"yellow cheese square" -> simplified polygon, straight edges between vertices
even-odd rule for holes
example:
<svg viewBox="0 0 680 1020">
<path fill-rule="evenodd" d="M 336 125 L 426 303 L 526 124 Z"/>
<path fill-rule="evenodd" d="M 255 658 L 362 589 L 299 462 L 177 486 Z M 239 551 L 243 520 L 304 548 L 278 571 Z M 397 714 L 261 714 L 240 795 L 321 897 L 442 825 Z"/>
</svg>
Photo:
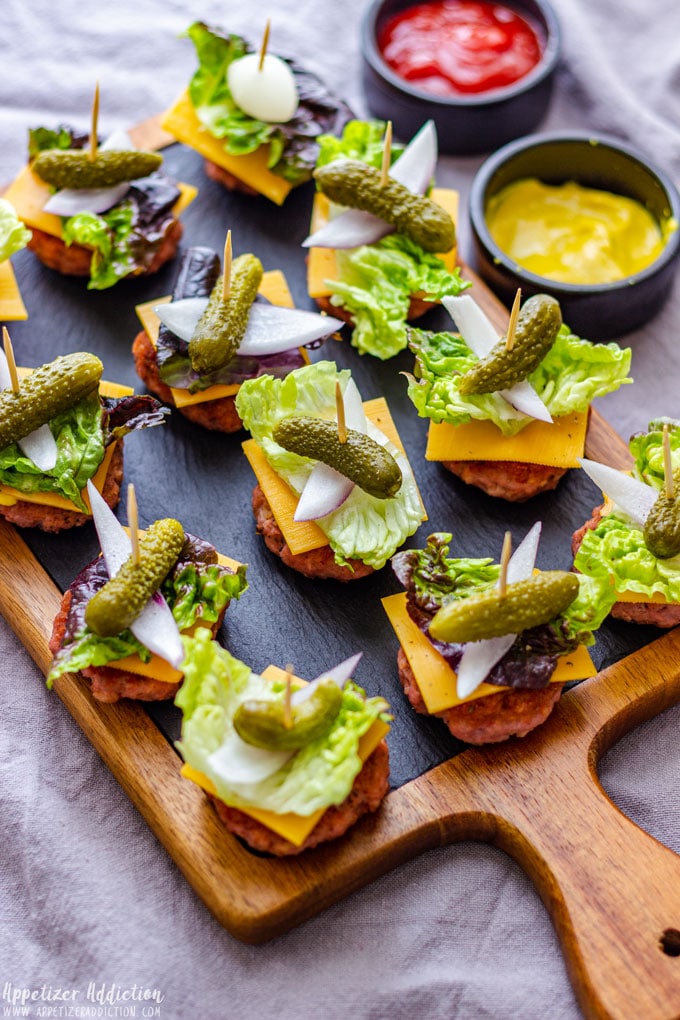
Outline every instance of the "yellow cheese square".
<svg viewBox="0 0 680 1020">
<path fill-rule="evenodd" d="M 326 280 L 338 280 L 338 271 L 334 249 L 311 247 L 308 254 L 307 265 L 307 274 L 308 294 L 313 298 L 330 296 L 331 292 Z M 317 191 L 314 198 L 310 229 L 310 233 L 314 233 L 329 220 L 329 202 L 326 196 Z M 450 214 L 455 224 L 458 214 L 458 193 L 448 189 L 433 188 L 430 197 Z M 450 251 L 439 256 L 451 274 L 455 269 L 457 262 L 457 251 L 455 245 Z"/>
<path fill-rule="evenodd" d="M 27 319 L 28 313 L 20 293 L 13 268 L 9 260 L 0 263 L 0 321 L 14 321 Z"/>
<path fill-rule="evenodd" d="M 254 439 L 250 439 L 241 444 L 276 519 L 278 525 L 292 554 L 296 555 L 326 546 L 328 542 L 327 536 L 314 521 L 298 522 L 293 520 L 299 497 L 273 469 L 269 464 L 262 450 Z M 377 398 L 363 403 L 367 418 L 383 432 L 394 445 L 404 454 L 403 446 L 384 398 Z M 425 510 L 422 519 L 426 519 Z"/>
<path fill-rule="evenodd" d="M 235 395 L 238 391 L 240 384 L 220 384 L 192 394 L 188 389 L 170 387 L 175 406 L 179 408 Z M 272 270 L 264 273 L 259 293 L 273 304 L 282 307 L 294 308 L 294 303 L 285 276 L 281 270 Z M 136 311 L 142 325 L 155 347 L 157 340 L 160 321 L 153 307 L 171 301 L 171 296 L 164 296 L 136 306 Z"/>
<path fill-rule="evenodd" d="M 251 187 L 277 204 L 281 206 L 293 186 L 281 176 L 273 173 L 267 167 L 270 147 L 268 144 L 261 146 L 255 152 L 243 155 L 231 155 L 225 152 L 224 143 L 212 135 L 200 122 L 186 90 L 162 117 L 161 126 L 178 140 L 197 151 L 208 160 L 220 166 Z"/>
<path fill-rule="evenodd" d="M 407 613 L 407 593 L 399 593 L 382 599 L 383 606 L 408 660 L 428 711 L 432 714 L 440 712 L 465 702 L 492 694 L 497 694 L 504 689 L 495 685 L 483 683 L 468 697 L 461 699 L 457 693 L 456 674 Z M 579 646 L 575 651 L 559 657 L 556 668 L 550 682 L 564 682 L 584 679 L 595 675 L 597 671 L 585 646 Z"/>
<path fill-rule="evenodd" d="M 271 811 L 248 807 L 241 810 L 297 846 L 301 846 L 326 811 L 322 808 L 308 816 L 301 816 L 293 813 L 277 814 Z M 389 725 L 379 718 L 359 740 L 358 747 L 358 756 L 364 763 L 389 731 Z M 210 779 L 186 763 L 181 767 L 181 774 L 195 783 L 214 796 L 218 796 L 214 785 Z M 284 671 L 274 666 L 269 666 L 260 674 L 269 680 L 280 679 L 285 676 Z"/>
<path fill-rule="evenodd" d="M 534 420 L 514 436 L 504 436 L 493 422 L 474 420 L 458 426 L 443 422 L 439 423 L 430 422 L 425 457 L 429 461 L 470 460 L 513 461 L 566 468 L 579 467 L 577 458 L 583 456 L 588 420 L 588 412 L 565 415 L 549 423 Z"/>
</svg>

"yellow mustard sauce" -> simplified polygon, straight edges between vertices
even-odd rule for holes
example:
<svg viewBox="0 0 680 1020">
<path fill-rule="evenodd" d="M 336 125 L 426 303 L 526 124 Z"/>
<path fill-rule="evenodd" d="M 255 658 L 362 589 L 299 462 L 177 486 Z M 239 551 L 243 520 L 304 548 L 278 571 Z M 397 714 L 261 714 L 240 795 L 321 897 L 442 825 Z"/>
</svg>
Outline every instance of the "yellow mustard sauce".
<svg viewBox="0 0 680 1020">
<path fill-rule="evenodd" d="M 532 177 L 512 183 L 499 191 L 489 202 L 486 212 L 487 226 L 496 244 L 519 265 L 536 274 L 557 281 L 580 284 L 608 283 L 633 275 L 648 266 L 660 255 L 666 242 L 667 230 L 640 203 L 627 197 L 569 182 L 559 185 L 547 185 Z"/>
</svg>

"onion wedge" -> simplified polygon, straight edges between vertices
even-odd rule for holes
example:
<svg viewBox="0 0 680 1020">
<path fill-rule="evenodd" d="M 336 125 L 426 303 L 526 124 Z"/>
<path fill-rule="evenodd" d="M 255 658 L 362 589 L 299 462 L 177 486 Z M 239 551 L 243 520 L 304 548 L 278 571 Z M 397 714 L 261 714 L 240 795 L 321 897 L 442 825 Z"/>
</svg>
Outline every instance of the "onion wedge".
<svg viewBox="0 0 680 1020">
<path fill-rule="evenodd" d="M 263 356 L 281 353 L 304 345 L 327 336 L 341 329 L 344 323 L 334 317 L 300 309 L 292 309 L 256 301 L 250 309 L 246 331 L 237 353 L 246 356 Z M 195 332 L 196 326 L 208 303 L 208 298 L 187 298 L 153 307 L 161 322 L 182 340 L 188 343 Z"/>
<path fill-rule="evenodd" d="M 278 751 L 257 747 L 244 741 L 235 731 L 231 731 L 221 745 L 207 759 L 212 770 L 229 786 L 248 785 L 260 782 L 276 772 L 296 753 L 292 751 Z"/>
<path fill-rule="evenodd" d="M 363 656 L 363 652 L 359 652 L 343 661 L 334 667 L 322 673 L 303 687 L 294 692 L 291 696 L 291 703 L 298 704 L 309 698 L 320 681 L 330 679 L 342 689 L 345 683 L 352 677 L 359 662 Z"/>
<path fill-rule="evenodd" d="M 583 470 L 611 501 L 634 521 L 638 526 L 643 527 L 647 517 L 660 493 L 653 487 L 615 468 L 581 457 L 579 462 Z"/>
<path fill-rule="evenodd" d="M 179 669 L 185 654 L 180 634 L 170 608 L 160 592 L 156 592 L 130 627 L 134 636 L 151 651 L 170 663 L 174 668 Z M 88 480 L 87 489 L 95 526 L 109 576 L 114 577 L 131 554 L 131 543 L 129 537 L 113 512 L 93 484 Z"/>
<path fill-rule="evenodd" d="M 57 444 L 48 424 L 44 424 L 19 440 L 17 444 L 24 455 L 30 459 L 41 471 L 50 471 L 55 467 L 58 453 Z M 6 356 L 4 352 L 0 347 L 0 389 L 9 389 L 12 384 Z"/>
<path fill-rule="evenodd" d="M 321 247 L 339 249 L 353 248 L 374 243 L 395 231 L 395 227 L 370 212 L 356 209 L 349 209 L 334 217 L 302 242 L 303 247 Z M 433 121 L 429 120 L 422 127 L 391 166 L 388 176 L 403 185 L 415 194 L 424 194 L 434 175 L 438 151 L 436 129 Z"/>
<path fill-rule="evenodd" d="M 128 181 L 109 187 L 86 189 L 63 188 L 53 194 L 43 206 L 44 211 L 63 217 L 70 217 L 82 212 L 97 214 L 106 211 L 119 203 L 128 191 L 130 185 Z M 130 151 L 135 149 L 127 133 L 119 130 L 110 135 L 99 147 L 100 151 Z"/>
</svg>

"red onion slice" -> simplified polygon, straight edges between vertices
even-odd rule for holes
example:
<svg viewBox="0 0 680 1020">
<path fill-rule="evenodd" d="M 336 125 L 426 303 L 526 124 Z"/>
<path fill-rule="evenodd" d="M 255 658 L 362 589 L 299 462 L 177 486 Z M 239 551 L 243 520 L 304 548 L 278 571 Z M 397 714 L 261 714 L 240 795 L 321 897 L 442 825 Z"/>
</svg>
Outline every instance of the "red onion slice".
<svg viewBox="0 0 680 1020">
<path fill-rule="evenodd" d="M 438 140 L 434 121 L 428 119 L 419 130 L 392 165 L 388 175 L 403 185 L 415 194 L 424 194 L 427 190 L 434 177 L 438 155 Z"/>
<path fill-rule="evenodd" d="M 647 517 L 658 497 L 659 493 L 655 488 L 617 469 L 582 457 L 579 462 L 585 472 L 611 501 L 631 518 L 638 526 L 643 527 Z"/>
<path fill-rule="evenodd" d="M 330 679 L 342 689 L 346 682 L 353 677 L 356 667 L 363 656 L 363 652 L 359 652 L 343 661 L 334 667 L 322 673 L 303 687 L 291 694 L 291 702 L 296 705 L 307 699 L 322 680 Z"/>
<path fill-rule="evenodd" d="M 244 741 L 235 731 L 230 731 L 220 746 L 208 758 L 209 767 L 229 786 L 247 785 L 260 782 L 277 772 L 296 753 L 291 751 L 278 751 L 257 747 Z"/>
<path fill-rule="evenodd" d="M 56 465 L 58 450 L 56 441 L 48 425 L 44 423 L 32 432 L 18 440 L 18 445 L 21 451 L 42 471 L 51 471 Z M 6 356 L 4 352 L 0 347 L 0 389 L 11 389 L 12 383 Z"/>
<path fill-rule="evenodd" d="M 305 522 L 319 519 L 339 508 L 346 500 L 354 488 L 355 483 L 331 467 L 321 462 L 317 462 L 314 466 L 300 495 L 293 519 L 297 522 Z"/>
<path fill-rule="evenodd" d="M 531 384 L 525 379 L 510 388 L 499 391 L 501 396 L 517 410 L 530 417 L 548 423 L 552 423 L 553 419 L 547 407 Z"/>
</svg>

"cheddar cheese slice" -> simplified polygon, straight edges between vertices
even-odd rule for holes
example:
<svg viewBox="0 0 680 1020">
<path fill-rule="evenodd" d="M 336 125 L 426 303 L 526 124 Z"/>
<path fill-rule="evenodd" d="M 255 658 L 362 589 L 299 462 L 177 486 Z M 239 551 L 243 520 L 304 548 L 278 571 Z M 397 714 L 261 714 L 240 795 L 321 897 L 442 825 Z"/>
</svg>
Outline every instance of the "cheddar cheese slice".
<svg viewBox="0 0 680 1020">
<path fill-rule="evenodd" d="M 313 298 L 326 297 L 332 293 L 327 281 L 338 279 L 338 268 L 334 249 L 310 247 L 307 264 L 307 282 L 309 295 Z M 314 198 L 310 229 L 310 233 L 314 233 L 328 221 L 330 204 L 326 196 L 317 191 Z M 430 197 L 450 214 L 455 224 L 458 214 L 458 193 L 448 189 L 433 188 Z M 450 251 L 439 256 L 450 273 L 456 269 L 457 252 L 455 245 Z"/>
<path fill-rule="evenodd" d="M 298 502 L 298 496 L 274 470 L 269 464 L 261 448 L 253 438 L 243 442 L 242 446 L 288 546 L 292 554 L 296 555 L 314 550 L 328 545 L 327 536 L 314 521 L 298 522 L 293 520 Z M 376 398 L 363 404 L 367 418 L 404 454 L 403 446 L 384 398 Z M 427 518 L 423 508 L 423 521 Z"/>
<path fill-rule="evenodd" d="M 583 457 L 588 420 L 588 411 L 558 417 L 551 423 L 533 420 L 514 436 L 505 436 L 493 422 L 475 420 L 456 426 L 444 422 L 438 423 L 430 422 L 425 457 L 429 461 L 468 460 L 513 461 L 565 468 L 574 468 L 579 466 L 577 458 Z"/>
<path fill-rule="evenodd" d="M 325 812 L 323 808 L 308 816 L 301 816 L 293 813 L 279 814 L 253 807 L 239 808 L 246 814 L 263 824 L 296 846 L 302 845 Z M 366 733 L 359 739 L 358 754 L 361 761 L 365 762 L 391 728 L 381 719 L 375 721 Z M 211 780 L 199 771 L 184 763 L 180 773 L 214 796 L 219 796 Z M 262 676 L 271 680 L 278 679 L 285 675 L 278 667 L 270 666 L 263 671 Z"/>
<path fill-rule="evenodd" d="M 407 613 L 407 593 L 399 593 L 382 599 L 383 606 L 408 660 L 428 711 L 433 714 L 482 697 L 502 692 L 505 688 L 485 683 L 480 684 L 472 694 L 462 700 L 457 693 L 456 674 Z M 595 675 L 597 671 L 585 646 L 579 646 L 575 651 L 559 657 L 556 668 L 550 682 L 563 682 L 585 679 Z"/>
<path fill-rule="evenodd" d="M 0 321 L 14 321 L 27 319 L 28 314 L 20 293 L 13 268 L 9 260 L 0 263 Z"/>
<path fill-rule="evenodd" d="M 28 164 L 21 171 L 3 195 L 12 203 L 20 219 L 28 226 L 42 231 L 58 238 L 62 238 L 62 218 L 54 214 L 45 212 L 43 208 L 52 193 L 50 187 L 33 173 Z M 178 183 L 181 194 L 173 208 L 174 215 L 178 216 L 193 200 L 198 192 L 197 188 L 189 184 Z"/>
<path fill-rule="evenodd" d="M 235 395 L 238 391 L 240 384 L 219 384 L 194 393 L 182 388 L 170 387 L 175 406 L 179 408 Z M 259 293 L 273 304 L 282 307 L 294 308 L 293 300 L 284 274 L 278 269 L 264 273 Z M 172 300 L 170 296 L 165 296 L 136 306 L 137 315 L 152 343 L 156 346 L 160 322 L 153 307 Z"/>
<path fill-rule="evenodd" d="M 281 176 L 273 173 L 267 167 L 270 149 L 269 144 L 263 145 L 253 152 L 245 155 L 231 155 L 226 152 L 222 141 L 211 134 L 200 122 L 187 92 L 185 90 L 161 119 L 161 127 L 181 142 L 194 149 L 207 159 L 223 168 L 241 181 L 277 204 L 281 206 L 293 186 Z"/>
</svg>

